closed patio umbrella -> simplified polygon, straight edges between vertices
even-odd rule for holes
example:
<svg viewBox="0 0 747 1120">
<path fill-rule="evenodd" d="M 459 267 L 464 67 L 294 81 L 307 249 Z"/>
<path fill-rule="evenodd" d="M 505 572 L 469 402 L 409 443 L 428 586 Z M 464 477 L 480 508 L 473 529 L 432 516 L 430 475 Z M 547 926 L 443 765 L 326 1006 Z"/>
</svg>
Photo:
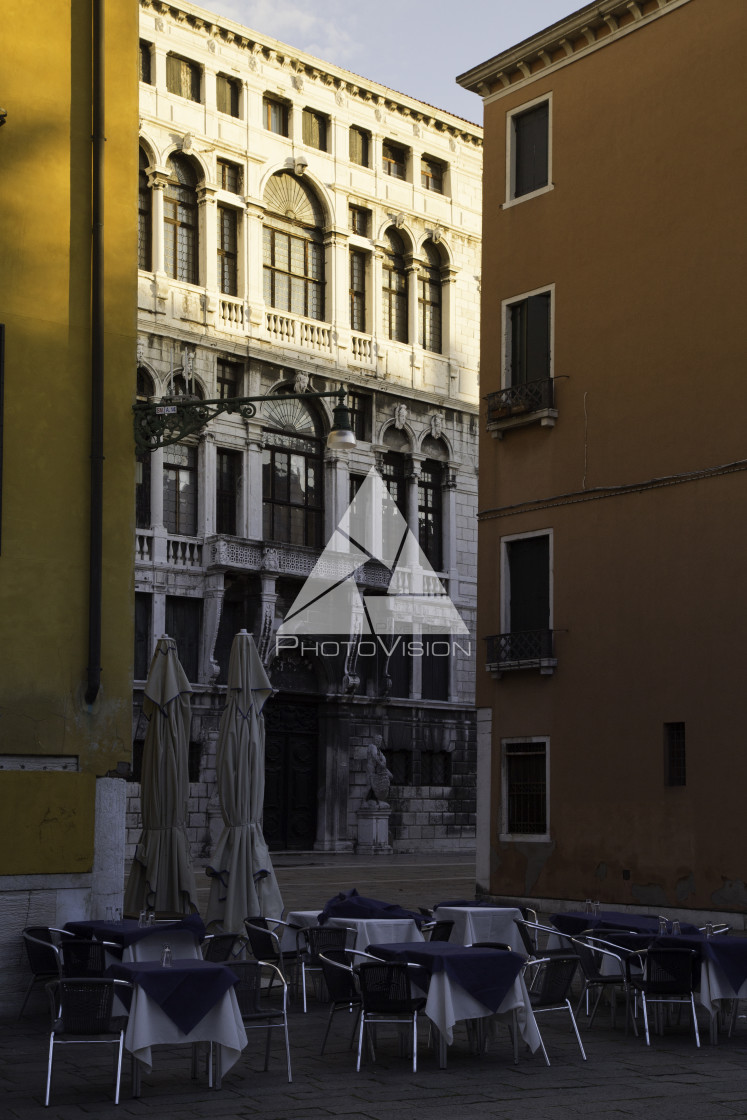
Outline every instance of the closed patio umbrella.
<svg viewBox="0 0 747 1120">
<path fill-rule="evenodd" d="M 143 711 L 149 722 L 144 745 L 141 784 L 142 832 L 131 869 L 124 897 L 125 911 L 136 912 L 143 908 L 165 911 L 189 912 L 196 908 L 196 890 L 186 831 L 186 821 L 189 790 L 188 759 L 191 711 L 190 700 L 191 687 L 177 656 L 176 641 L 164 635 L 157 643 L 145 687 Z"/>
<path fill-rule="evenodd" d="M 242 931 L 244 917 L 260 915 L 279 918 L 282 912 L 282 900 L 261 825 L 265 782 L 265 734 L 262 707 L 273 691 L 252 637 L 244 629 L 234 636 L 229 663 L 227 705 L 221 718 L 216 751 L 216 774 L 221 810 L 225 826 L 214 851 L 207 921 L 219 920 L 227 932 Z"/>
</svg>

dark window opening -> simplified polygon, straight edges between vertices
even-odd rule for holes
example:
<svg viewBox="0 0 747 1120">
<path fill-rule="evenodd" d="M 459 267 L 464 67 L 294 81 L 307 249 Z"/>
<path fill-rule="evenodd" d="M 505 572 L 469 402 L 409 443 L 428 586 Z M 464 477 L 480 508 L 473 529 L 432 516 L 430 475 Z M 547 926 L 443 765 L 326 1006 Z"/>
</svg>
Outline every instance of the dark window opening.
<svg viewBox="0 0 747 1120">
<path fill-rule="evenodd" d="M 403 517 L 407 518 L 405 463 L 404 457 L 399 452 L 386 452 L 383 458 L 381 473 L 390 495 Z"/>
<path fill-rule="evenodd" d="M 423 634 L 423 655 L 421 659 L 421 694 L 423 699 L 438 700 L 449 700 L 449 685 L 451 645 L 449 635 Z"/>
<path fill-rule="evenodd" d="M 686 739 L 684 722 L 664 723 L 665 749 L 665 781 L 667 786 L 686 786 Z"/>
<path fill-rule="evenodd" d="M 236 210 L 223 206 L 218 206 L 217 210 L 218 230 L 218 245 L 217 249 L 219 284 L 222 293 L 234 296 L 237 294 L 237 245 L 238 215 Z"/>
<path fill-rule="evenodd" d="M 152 79 L 152 44 L 144 40 L 139 40 L 139 80 L 146 84 L 153 84 Z"/>
<path fill-rule="evenodd" d="M 217 360 L 217 395 L 221 400 L 233 398 L 239 396 L 239 386 L 241 374 L 241 366 L 236 363 L 220 359 Z"/>
<path fill-rule="evenodd" d="M 451 754 L 446 751 L 420 751 L 420 785 L 429 786 L 450 786 L 452 781 L 451 764 Z"/>
<path fill-rule="evenodd" d="M 550 376 L 550 292 L 545 292 L 509 305 L 510 359 L 510 386 L 514 387 L 539 380 L 547 380 Z"/>
<path fill-rule="evenodd" d="M 138 268 L 148 271 L 152 270 L 152 200 L 147 171 L 149 164 L 147 155 L 141 147 L 139 154 L 139 183 L 138 206 Z"/>
<path fill-rule="evenodd" d="M 421 185 L 424 189 L 439 193 L 443 193 L 444 185 L 444 165 L 440 162 L 424 156 L 421 160 Z"/>
<path fill-rule="evenodd" d="M 519 197 L 548 185 L 549 163 L 549 102 L 545 101 L 539 105 L 513 116 L 512 121 L 514 148 L 514 197 Z"/>
<path fill-rule="evenodd" d="M 435 571 L 441 571 L 443 562 L 442 549 L 443 529 L 442 502 L 443 469 L 441 464 L 432 460 L 427 460 L 422 464 L 418 485 L 419 544 Z"/>
<path fill-rule="evenodd" d="M 219 74 L 216 79 L 216 88 L 217 110 L 236 118 L 239 118 L 239 82 L 235 79 Z"/>
<path fill-rule="evenodd" d="M 134 659 L 134 680 L 146 680 L 149 671 L 151 652 L 151 636 L 152 594 L 136 592 L 135 597 L 135 636 Z"/>
<path fill-rule="evenodd" d="M 505 794 L 506 814 L 505 831 L 509 834 L 545 834 L 547 830 L 546 749 L 546 744 L 537 742 L 527 743 L 506 743 L 505 748 L 505 773 L 506 789 Z"/>
<path fill-rule="evenodd" d="M 549 630 L 550 621 L 549 535 L 544 534 L 514 540 L 507 543 L 509 585 L 509 633 L 519 632 Z"/>
<path fill-rule="evenodd" d="M 323 114 L 310 109 L 304 109 L 302 116 L 302 136 L 304 144 L 323 151 L 327 151 L 328 118 Z"/>
<path fill-rule="evenodd" d="M 361 332 L 365 332 L 366 322 L 366 254 L 356 250 L 350 250 L 350 323 L 351 329 Z"/>
<path fill-rule="evenodd" d="M 352 232 L 361 236 L 368 236 L 369 234 L 371 211 L 362 207 L 350 205 L 349 210 L 350 228 Z"/>
<path fill-rule="evenodd" d="M 197 531 L 197 449 L 177 443 L 164 448 L 163 484 L 164 488 L 163 501 L 164 524 L 168 532 L 181 535 L 194 536 Z M 167 626 L 167 634 L 172 634 Z"/>
<path fill-rule="evenodd" d="M 167 634 L 176 641 L 178 656 L 188 680 L 193 683 L 198 680 L 199 654 L 202 616 L 202 599 L 173 596 L 166 596 L 165 624 Z"/>
<path fill-rule="evenodd" d="M 279 445 L 266 447 L 263 452 L 263 527 L 265 539 L 315 547 L 321 547 L 323 500 L 322 461 L 320 447 L 317 441 L 295 437 L 278 436 L 269 436 Z"/>
<path fill-rule="evenodd" d="M 268 130 L 276 134 L 288 137 L 288 108 L 286 104 L 282 102 L 266 96 L 263 99 L 263 105 L 264 127 Z"/>
<path fill-rule="evenodd" d="M 363 130 L 354 126 L 349 129 L 349 155 L 350 161 L 361 166 L 368 167 L 370 164 L 370 134 Z"/>
<path fill-rule="evenodd" d="M 370 441 L 371 398 L 363 394 L 351 392 L 346 396 L 353 433 L 358 441 Z"/>
<path fill-rule="evenodd" d="M 412 785 L 413 757 L 412 752 L 407 750 L 390 750 L 385 753 L 388 768 L 392 774 L 392 785 Z"/>
<path fill-rule="evenodd" d="M 169 92 L 197 102 L 201 101 L 201 69 L 199 65 L 186 59 L 181 58 L 175 55 L 167 55 L 167 88 Z"/>
<path fill-rule="evenodd" d="M 242 181 L 241 170 L 240 166 L 229 161 L 219 159 L 217 162 L 218 178 L 218 183 L 220 188 L 229 192 L 237 194 L 241 192 Z"/>
<path fill-rule="evenodd" d="M 216 532 L 222 534 L 235 535 L 237 527 L 237 508 L 238 492 L 241 464 L 241 453 L 233 450 L 219 449 L 217 453 L 216 470 Z"/>
</svg>

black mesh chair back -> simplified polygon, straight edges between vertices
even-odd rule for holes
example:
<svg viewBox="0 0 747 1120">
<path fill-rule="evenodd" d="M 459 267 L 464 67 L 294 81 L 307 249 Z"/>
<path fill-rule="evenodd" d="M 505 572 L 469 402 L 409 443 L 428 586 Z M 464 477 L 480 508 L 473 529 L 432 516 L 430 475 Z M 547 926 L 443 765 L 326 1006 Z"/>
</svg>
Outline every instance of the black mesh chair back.
<svg viewBox="0 0 747 1120">
<path fill-rule="evenodd" d="M 26 951 L 28 962 L 35 976 L 45 975 L 52 977 L 58 975 L 58 957 L 55 947 L 55 938 L 49 927 L 40 927 L 32 926 L 24 929 L 22 934 Z"/>
<path fill-rule="evenodd" d="M 202 944 L 202 951 L 203 959 L 215 962 L 229 962 L 235 952 L 239 952 L 241 947 L 244 943 L 244 939 L 241 935 L 226 933 L 221 933 L 208 936 Z"/>
<path fill-rule="evenodd" d="M 406 963 L 396 962 L 377 963 L 365 962 L 358 966 L 358 977 L 363 1005 L 367 1012 L 385 1014 L 410 1013 L 414 1010 L 420 1010 L 425 1006 L 426 998 L 412 997 L 410 985 L 409 967 Z"/>
<path fill-rule="evenodd" d="M 330 1010 L 327 1025 L 320 1052 L 324 1053 L 335 1012 L 339 1010 L 356 1011 L 350 1044 L 352 1046 L 361 1011 L 361 997 L 353 967 L 348 962 L 348 954 L 342 949 L 329 949 L 319 955 L 319 962 L 330 999 Z"/>
<path fill-rule="evenodd" d="M 528 955 L 532 957 L 551 957 L 555 956 L 566 957 L 573 954 L 570 936 L 563 934 L 551 927 L 523 919 L 514 919 L 514 923 L 518 929 Z M 541 948 L 539 942 L 540 934 L 544 934 L 546 938 L 553 937 L 561 941 L 561 947 L 550 949 Z"/>
<path fill-rule="evenodd" d="M 266 960 L 274 962 L 278 960 L 280 954 L 279 949 L 279 940 L 270 930 L 267 921 L 264 917 L 252 917 L 244 919 L 246 933 L 252 953 L 257 960 Z"/>
<path fill-rule="evenodd" d="M 267 1029 L 264 1070 L 268 1070 L 273 1027 L 284 1030 L 288 1081 L 292 1082 L 291 1058 L 287 1025 L 287 985 L 279 969 L 274 965 L 256 961 L 232 961 L 229 968 L 239 978 L 234 990 L 245 1029 Z M 282 986 L 282 1004 L 279 1008 L 268 1001 L 274 980 Z M 271 982 L 266 984 L 269 973 Z"/>
<path fill-rule="evenodd" d="M 691 949 L 663 948 L 650 947 L 646 953 L 643 978 L 644 986 L 647 995 L 690 995 L 697 981 L 694 972 L 696 955 Z"/>
<path fill-rule="evenodd" d="M 451 920 L 440 919 L 442 920 L 436 920 L 431 931 L 429 941 L 438 941 L 445 942 L 449 941 L 450 936 L 455 923 Z"/>
<path fill-rule="evenodd" d="M 539 975 L 533 982 L 529 991 L 530 999 L 533 1009 L 539 1009 L 565 1003 L 568 997 L 574 977 L 579 966 L 578 957 L 566 955 L 545 959 L 539 967 Z"/>
<path fill-rule="evenodd" d="M 344 951 L 347 947 L 348 941 L 355 933 L 346 928 L 326 927 L 308 927 L 299 931 L 299 937 L 302 941 L 302 949 L 306 955 L 306 965 L 321 967 L 318 954 L 332 950 Z"/>
<path fill-rule="evenodd" d="M 65 978 L 47 984 L 52 1020 L 48 1065 L 45 1105 L 49 1104 L 54 1051 L 57 1045 L 74 1045 L 90 1043 L 106 1043 L 117 1045 L 118 1049 L 115 1083 L 115 1103 L 119 1102 L 124 1036 L 126 1018 L 113 1015 L 115 988 L 132 989 L 128 982 L 99 977 Z"/>
<path fill-rule="evenodd" d="M 530 931 L 530 924 L 524 920 L 514 919 L 514 922 L 517 928 L 526 952 L 530 956 L 536 956 L 537 952 L 537 947 L 535 939 Z"/>
<path fill-rule="evenodd" d="M 109 963 L 106 959 L 106 949 L 103 942 L 90 939 L 77 939 L 65 940 L 60 946 L 61 966 L 61 976 L 66 977 L 102 977 Z"/>
</svg>

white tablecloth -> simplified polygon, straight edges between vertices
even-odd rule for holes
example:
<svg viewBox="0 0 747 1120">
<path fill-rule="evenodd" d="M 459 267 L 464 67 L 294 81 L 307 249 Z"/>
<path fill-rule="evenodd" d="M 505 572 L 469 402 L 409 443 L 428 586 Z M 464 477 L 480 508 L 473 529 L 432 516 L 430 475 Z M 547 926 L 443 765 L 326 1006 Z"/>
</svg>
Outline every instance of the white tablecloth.
<svg viewBox="0 0 747 1120">
<path fill-rule="evenodd" d="M 136 984 L 133 991 L 132 1001 L 125 1038 L 125 1047 L 150 1071 L 152 1067 L 151 1046 L 161 1044 L 188 1044 L 201 1041 L 217 1043 L 220 1048 L 220 1070 L 224 1073 L 234 1065 L 247 1043 L 247 1038 L 233 987 L 229 989 L 191 1031 L 185 1034 L 144 990 Z"/>
<path fill-rule="evenodd" d="M 199 940 L 191 931 L 181 930 L 159 931 L 157 926 L 151 934 L 133 942 L 124 949 L 122 956 L 123 962 L 133 962 L 155 960 L 160 960 L 164 944 L 171 948 L 173 960 L 182 959 L 201 959 L 202 955 L 199 946 Z"/>
<path fill-rule="evenodd" d="M 357 919 L 340 917 L 328 919 L 324 926 L 335 928 L 350 928 L 356 931 L 355 942 L 349 947 L 365 950 L 367 945 L 385 942 L 408 942 L 423 941 L 423 936 L 414 919 Z M 320 910 L 314 911 L 298 911 L 289 913 L 286 919 L 289 923 L 302 927 L 317 926 Z M 281 942 L 282 951 L 293 951 L 296 947 L 296 931 L 285 928 Z"/>
<path fill-rule="evenodd" d="M 497 1012 L 493 1012 L 447 975 L 446 970 L 432 974 L 429 987 L 425 1013 L 438 1029 L 446 1043 L 451 1044 L 453 1040 L 453 1027 L 457 1021 L 507 1015 L 516 1010 L 520 1035 L 533 1052 L 540 1047 L 540 1037 L 523 978 L 518 976 L 504 998 Z"/>
<path fill-rule="evenodd" d="M 523 916 L 518 908 L 500 907 L 439 906 L 434 913 L 435 920 L 453 920 L 455 924 L 449 938 L 450 942 L 457 944 L 470 945 L 476 942 L 498 942 L 510 945 L 513 950 L 526 955 L 526 950 L 514 920 Z"/>
</svg>

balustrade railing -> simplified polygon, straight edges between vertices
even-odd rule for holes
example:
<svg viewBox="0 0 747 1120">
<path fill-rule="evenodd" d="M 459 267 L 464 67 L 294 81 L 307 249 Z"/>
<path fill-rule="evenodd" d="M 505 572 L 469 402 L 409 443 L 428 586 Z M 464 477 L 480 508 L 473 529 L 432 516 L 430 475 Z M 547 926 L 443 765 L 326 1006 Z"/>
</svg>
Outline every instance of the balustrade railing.
<svg viewBox="0 0 747 1120">
<path fill-rule="evenodd" d="M 304 349 L 310 349 L 318 352 L 331 353 L 332 347 L 332 334 L 330 326 L 313 321 L 284 315 L 269 310 L 266 314 L 266 330 L 272 340 L 281 344 L 289 344 Z"/>
<path fill-rule="evenodd" d="M 554 658 L 553 630 L 520 631 L 487 637 L 487 664 L 502 667 L 519 664 L 529 667 Z"/>
<path fill-rule="evenodd" d="M 167 537 L 166 557 L 167 563 L 180 567 L 189 568 L 202 568 L 202 544 L 198 541 L 189 538 Z"/>
<path fill-rule="evenodd" d="M 352 359 L 356 364 L 373 365 L 375 364 L 373 345 L 371 338 L 359 335 L 351 334 L 351 351 Z"/>
<path fill-rule="evenodd" d="M 136 531 L 136 562 L 150 562 L 153 558 L 153 544 L 152 533 L 149 531 Z"/>
<path fill-rule="evenodd" d="M 218 324 L 219 328 L 229 331 L 243 332 L 245 329 L 245 318 L 243 301 L 221 297 L 219 301 Z"/>
<path fill-rule="evenodd" d="M 554 382 L 551 377 L 512 386 L 487 395 L 487 424 L 521 414 L 554 408 Z"/>
</svg>

